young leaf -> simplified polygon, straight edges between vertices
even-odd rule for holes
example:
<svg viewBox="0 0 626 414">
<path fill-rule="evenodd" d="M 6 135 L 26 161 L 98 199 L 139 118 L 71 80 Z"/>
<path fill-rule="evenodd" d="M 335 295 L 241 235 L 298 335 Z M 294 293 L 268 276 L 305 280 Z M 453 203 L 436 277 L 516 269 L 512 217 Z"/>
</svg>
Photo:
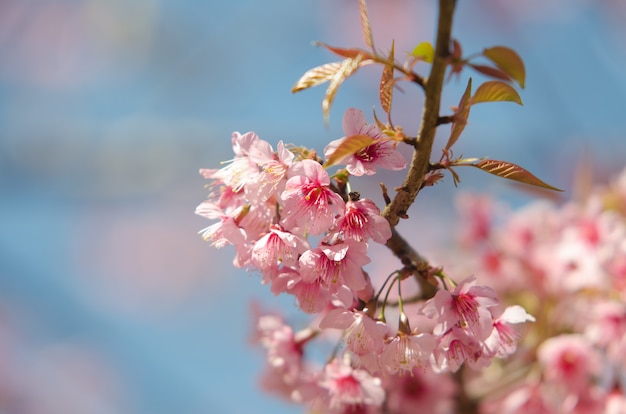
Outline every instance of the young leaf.
<svg viewBox="0 0 626 414">
<path fill-rule="evenodd" d="M 523 105 L 520 97 L 516 90 L 508 84 L 500 81 L 490 81 L 482 84 L 477 88 L 474 95 L 471 100 L 471 104 L 486 102 L 503 101 L 507 101 L 514 102 L 520 105 Z"/>
<path fill-rule="evenodd" d="M 497 46 L 488 48 L 483 51 L 483 55 L 494 63 L 499 68 L 506 73 L 513 79 L 523 88 L 525 87 L 525 69 L 523 61 L 519 55 L 513 50 L 507 47 L 501 46 Z"/>
<path fill-rule="evenodd" d="M 431 43 L 427 42 L 422 42 L 415 47 L 411 53 L 411 55 L 419 59 L 428 63 L 432 63 L 433 62 L 435 50 Z"/>
<path fill-rule="evenodd" d="M 467 164 L 478 168 L 482 170 L 500 177 L 527 184 L 552 190 L 557 191 L 563 191 L 544 182 L 525 169 L 515 164 L 509 162 L 496 160 L 482 160 L 474 164 Z"/>
<path fill-rule="evenodd" d="M 364 59 L 370 59 L 374 60 L 375 56 L 368 52 L 362 49 L 356 48 L 340 48 L 331 46 L 326 44 L 322 42 L 316 42 L 314 45 L 321 46 L 334 53 L 342 57 L 347 58 L 355 58 L 360 55 Z"/>
<path fill-rule="evenodd" d="M 479 65 L 468 63 L 468 65 L 478 72 L 490 77 L 500 79 L 507 81 L 511 81 L 513 79 L 509 75 L 500 69 L 485 65 Z"/>
<path fill-rule="evenodd" d="M 365 2 L 365 0 L 359 0 L 359 5 L 361 24 L 362 32 L 365 43 L 369 46 L 372 51 L 374 51 L 374 46 L 370 23 Z"/>
<path fill-rule="evenodd" d="M 343 62 L 333 62 L 316 67 L 306 72 L 295 84 L 292 89 L 293 93 L 324 83 L 332 79 L 335 74 L 339 71 L 343 64 Z"/>
<path fill-rule="evenodd" d="M 391 50 L 388 59 L 389 64 L 385 64 L 382 74 L 379 87 L 379 98 L 381 105 L 383 109 L 387 114 L 389 116 L 391 109 L 393 93 L 394 81 L 393 77 L 394 71 L 393 65 L 394 59 L 394 42 L 392 44 Z"/>
<path fill-rule="evenodd" d="M 362 62 L 361 55 L 358 55 L 355 59 L 350 58 L 343 61 L 340 68 L 334 74 L 326 91 L 322 104 L 323 115 L 326 123 L 328 121 L 331 106 L 338 89 L 344 81 L 356 71 Z"/>
<path fill-rule="evenodd" d="M 456 142 L 460 136 L 466 125 L 470 110 L 471 104 L 470 98 L 471 96 L 472 80 L 470 77 L 468 84 L 464 93 L 455 112 L 454 121 L 451 127 L 451 133 L 444 150 L 449 150 Z"/>
<path fill-rule="evenodd" d="M 374 142 L 374 138 L 367 135 L 354 135 L 344 138 L 342 141 L 328 157 L 324 165 L 325 169 L 338 163 L 347 157 L 354 154 L 370 145 Z"/>
</svg>

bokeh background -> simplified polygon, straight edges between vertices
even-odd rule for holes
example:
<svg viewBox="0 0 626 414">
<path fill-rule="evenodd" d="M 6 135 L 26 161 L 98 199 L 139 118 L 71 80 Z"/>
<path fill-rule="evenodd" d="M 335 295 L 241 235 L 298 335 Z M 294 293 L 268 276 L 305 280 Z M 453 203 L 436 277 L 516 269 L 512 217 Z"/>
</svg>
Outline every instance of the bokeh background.
<svg viewBox="0 0 626 414">
<path fill-rule="evenodd" d="M 356 0 L 240 0 L 236 1 L 164 0 L 0 0 L 0 414 L 99 413 L 294 413 L 302 410 L 259 392 L 257 381 L 263 365 L 262 353 L 249 345 L 250 301 L 293 315 L 292 299 L 272 297 L 256 276 L 233 269 L 231 249 L 214 250 L 196 234 L 209 223 L 192 213 L 207 193 L 197 170 L 232 158 L 231 131 L 254 131 L 274 145 L 279 140 L 322 149 L 327 142 L 342 136 L 341 117 L 346 107 L 360 107 L 368 116 L 377 104 L 378 69 L 365 68 L 339 91 L 328 126 L 324 126 L 320 106 L 324 87 L 294 95 L 289 90 L 304 70 L 336 59 L 328 52 L 310 45 L 314 39 L 341 46 L 362 46 Z M 507 103 L 477 105 L 455 152 L 470 156 L 488 156 L 521 164 L 572 197 L 576 172 L 587 164 L 599 179 L 623 167 L 626 150 L 626 3 L 620 0 L 459 0 L 454 33 L 468 54 L 499 43 L 516 49 L 527 63 L 527 87 L 521 94 L 525 107 Z M 461 171 L 463 180 L 456 190 L 449 179 L 423 195 L 412 211 L 415 243 L 427 251 L 449 240 L 455 193 L 462 191 L 485 191 L 514 204 L 528 202 L 537 196 L 478 171 Z M 398 57 L 421 41 L 433 39 L 434 1 L 370 0 L 368 4 L 377 47 L 388 51 L 393 37 Z M 417 88 L 406 84 L 395 105 L 395 123 L 414 133 L 421 113 L 421 94 Z M 468 78 L 448 82 L 443 108 L 457 104 Z M 383 175 L 390 189 L 400 182 L 400 175 Z M 380 194 L 364 186 L 362 192 L 380 203 Z"/>
</svg>

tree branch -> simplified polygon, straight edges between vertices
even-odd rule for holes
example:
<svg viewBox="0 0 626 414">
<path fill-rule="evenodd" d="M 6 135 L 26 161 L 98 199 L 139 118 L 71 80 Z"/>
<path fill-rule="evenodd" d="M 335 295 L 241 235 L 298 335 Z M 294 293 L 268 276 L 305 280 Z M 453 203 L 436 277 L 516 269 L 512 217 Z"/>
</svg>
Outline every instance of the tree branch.
<svg viewBox="0 0 626 414">
<path fill-rule="evenodd" d="M 439 0 L 439 13 L 435 53 L 429 77 L 425 82 L 425 100 L 418 142 L 412 158 L 411 164 L 402 186 L 390 204 L 383 210 L 382 214 L 389 222 L 393 228 L 397 225 L 401 217 L 406 217 L 408 209 L 413 203 L 422 185 L 429 166 L 432 148 L 439 120 L 441 93 L 445 76 L 449 54 L 453 15 L 457 0 Z"/>
</svg>

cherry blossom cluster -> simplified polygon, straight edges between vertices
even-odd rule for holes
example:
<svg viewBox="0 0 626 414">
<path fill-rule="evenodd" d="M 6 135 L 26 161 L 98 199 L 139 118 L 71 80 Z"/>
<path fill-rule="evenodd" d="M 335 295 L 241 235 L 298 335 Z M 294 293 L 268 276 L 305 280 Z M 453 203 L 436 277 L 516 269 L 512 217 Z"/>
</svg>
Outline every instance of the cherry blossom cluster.
<svg viewBox="0 0 626 414">
<path fill-rule="evenodd" d="M 621 175 L 607 186 L 593 191 L 582 201 L 557 205 L 539 201 L 513 213 L 482 196 L 468 195 L 461 198 L 460 205 L 465 225 L 459 251 L 454 252 L 455 261 L 449 267 L 479 273 L 483 281 L 514 302 L 521 303 L 538 318 L 525 334 L 521 352 L 481 373 L 483 390 L 499 389 L 499 394 L 482 392 L 484 413 L 626 413 L 626 169 Z"/>
<path fill-rule="evenodd" d="M 456 372 L 464 364 L 477 369 L 489 366 L 494 358 L 507 357 L 515 352 L 519 335 L 512 326 L 535 319 L 519 305 L 504 307 L 493 288 L 478 283 L 476 277 L 469 276 L 457 283 L 438 267 L 428 270 L 438 285 L 434 296 L 406 299 L 401 295 L 401 285 L 415 279 L 401 269 L 388 276 L 379 288 L 371 280 L 381 280 L 380 274 L 370 278 L 364 267 L 370 262 L 368 242 L 385 244 L 392 235 L 391 227 L 374 202 L 350 190 L 349 176 L 374 175 L 378 168 L 402 170 L 407 163 L 396 147 L 398 142 L 387 138 L 375 124 L 368 124 L 361 110 L 349 109 L 344 116 L 343 125 L 346 136 L 330 143 L 323 151 L 327 160 L 350 136 L 366 136 L 374 139 L 370 145 L 344 157 L 345 169 L 331 176 L 314 151 L 278 143 L 276 150 L 252 132 L 232 134 L 232 142 L 235 158 L 219 170 L 202 169 L 200 174 L 211 181 L 209 198 L 196 209 L 198 215 L 218 221 L 201 231 L 203 237 L 217 247 L 232 245 L 235 250 L 234 266 L 258 272 L 274 294 L 286 293 L 294 296 L 299 309 L 317 317 L 310 325 L 296 332 L 278 316 L 258 315 L 254 339 L 267 350 L 268 366 L 263 386 L 293 401 L 307 403 L 315 410 L 326 413 L 409 413 L 423 407 L 434 413 L 449 413 L 458 390 L 449 373 Z M 313 339 L 337 341 L 338 345 L 323 365 L 309 358 L 308 348 Z M 398 288 L 398 302 L 388 300 L 391 288 Z"/>
</svg>

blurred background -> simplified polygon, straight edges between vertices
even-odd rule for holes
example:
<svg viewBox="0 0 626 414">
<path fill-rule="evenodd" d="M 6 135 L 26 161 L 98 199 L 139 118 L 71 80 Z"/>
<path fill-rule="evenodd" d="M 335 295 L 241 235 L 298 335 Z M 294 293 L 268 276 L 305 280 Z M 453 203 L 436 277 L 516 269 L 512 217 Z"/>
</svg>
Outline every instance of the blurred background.
<svg viewBox="0 0 626 414">
<path fill-rule="evenodd" d="M 232 268 L 232 249 L 214 250 L 196 234 L 210 223 L 192 213 L 207 194 L 197 169 L 218 167 L 220 161 L 232 158 L 231 131 L 254 131 L 274 145 L 280 140 L 322 150 L 328 141 L 342 137 L 341 117 L 347 107 L 359 107 L 370 120 L 373 106 L 382 115 L 377 98 L 379 69 L 365 68 L 341 88 L 325 128 L 320 105 L 325 87 L 291 95 L 292 84 L 309 68 L 338 59 L 310 43 L 317 40 L 340 46 L 362 46 L 357 0 L 241 0 L 232 2 L 175 0 L 0 0 L 0 413 L 153 413 L 293 413 L 303 411 L 259 391 L 257 382 L 264 362 L 262 353 L 249 345 L 252 299 L 264 308 L 294 314 L 291 298 L 273 298 L 257 277 Z M 549 183 L 572 192 L 574 175 L 581 165 L 592 165 L 598 179 L 622 168 L 626 151 L 626 3 L 620 0 L 479 0 L 459 1 L 454 32 L 467 55 L 497 44 L 515 48 L 526 62 L 527 86 L 520 94 L 526 106 L 504 103 L 476 105 L 455 154 L 487 156 L 521 164 Z M 427 251 L 448 238 L 455 194 L 461 191 L 485 191 L 511 203 L 526 203 L 536 196 L 480 171 L 460 171 L 463 181 L 456 190 L 449 179 L 421 196 L 411 212 L 421 230 L 415 244 Z M 435 9 L 431 0 L 369 0 L 368 4 L 377 48 L 387 51 L 394 37 L 397 58 L 422 41 L 432 41 Z M 396 94 L 394 122 L 415 135 L 421 111 L 421 91 L 409 84 Z M 468 75 L 448 83 L 442 110 L 457 104 Z M 361 192 L 381 204 L 376 179 L 362 182 Z M 400 183 L 401 175 L 385 174 L 383 178 L 391 189 Z M 442 146 L 448 132 L 444 126 L 438 145 Z"/>
</svg>

